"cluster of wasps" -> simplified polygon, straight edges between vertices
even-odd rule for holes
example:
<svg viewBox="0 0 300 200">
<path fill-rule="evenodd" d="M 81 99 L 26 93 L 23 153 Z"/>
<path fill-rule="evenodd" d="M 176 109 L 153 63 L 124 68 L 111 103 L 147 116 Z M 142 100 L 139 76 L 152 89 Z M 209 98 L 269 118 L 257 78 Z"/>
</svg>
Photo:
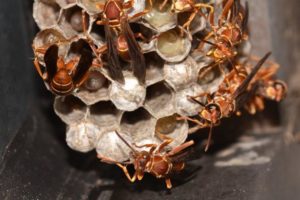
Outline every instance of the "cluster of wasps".
<svg viewBox="0 0 300 200">
<path fill-rule="evenodd" d="M 205 148 L 207 152 L 211 142 L 213 127 L 219 125 L 222 118 L 227 118 L 235 114 L 239 115 L 242 108 L 252 114 L 264 108 L 264 99 L 280 101 L 285 97 L 287 90 L 286 84 L 282 81 L 273 78 L 278 66 L 265 60 L 270 56 L 269 52 L 260 59 L 256 59 L 257 63 L 253 66 L 247 62 L 241 62 L 237 59 L 238 55 L 237 50 L 240 44 L 248 40 L 249 35 L 247 26 L 249 14 L 247 2 L 243 7 L 239 0 L 223 0 L 221 7 L 221 12 L 216 12 L 214 6 L 208 3 L 198 3 L 193 0 L 172 0 L 172 8 L 170 12 L 181 13 L 186 13 L 190 16 L 181 28 L 185 31 L 189 31 L 190 26 L 196 15 L 205 17 L 211 30 L 199 39 L 198 47 L 194 50 L 206 55 L 212 61 L 206 68 L 218 68 L 222 71 L 229 71 L 217 90 L 212 93 L 204 93 L 194 96 L 186 96 L 189 100 L 201 105 L 201 109 L 196 117 L 179 116 L 178 120 L 186 119 L 196 124 L 197 129 L 209 128 L 208 141 Z M 124 79 L 120 59 L 131 63 L 133 74 L 139 80 L 140 84 L 145 84 L 146 68 L 145 58 L 136 38 L 141 38 L 146 40 L 142 34 L 133 32 L 129 26 L 129 22 L 148 13 L 153 2 L 149 0 L 150 7 L 139 13 L 129 16 L 128 11 L 134 6 L 134 1 L 108 0 L 103 4 L 98 3 L 97 7 L 103 11 L 99 14 L 96 24 L 104 27 L 106 44 L 100 47 L 95 46 L 88 36 L 84 39 L 88 46 L 80 51 L 80 55 L 67 62 L 59 54 L 59 45 L 65 41 L 38 48 L 33 47 L 35 54 L 43 54 L 45 66 L 41 66 L 37 55 L 34 61 L 34 65 L 39 74 L 55 95 L 65 96 L 70 94 L 84 83 L 87 78 L 90 66 L 106 67 L 112 79 L 124 85 Z M 146 144 L 142 146 L 131 144 L 116 130 L 117 135 L 131 150 L 130 159 L 121 163 L 104 157 L 99 157 L 100 161 L 118 165 L 124 172 L 127 178 L 132 182 L 142 179 L 145 173 L 150 173 L 156 177 L 165 179 L 166 187 L 170 189 L 172 185 L 170 179 L 172 174 L 182 171 L 185 165 L 184 158 L 194 143 L 193 139 L 173 148 L 168 147 L 173 140 L 165 136 L 161 137 L 163 141 L 160 145 L 154 144 Z M 126 167 L 133 164 L 135 173 L 131 176 Z M 82 17 L 83 30 L 86 31 L 86 22 L 84 11 Z M 160 5 L 160 9 L 164 8 L 168 0 L 164 0 Z M 205 97 L 205 104 L 198 99 Z M 102 61 L 105 56 L 107 62 Z M 209 49 L 203 48 L 208 45 Z"/>
</svg>

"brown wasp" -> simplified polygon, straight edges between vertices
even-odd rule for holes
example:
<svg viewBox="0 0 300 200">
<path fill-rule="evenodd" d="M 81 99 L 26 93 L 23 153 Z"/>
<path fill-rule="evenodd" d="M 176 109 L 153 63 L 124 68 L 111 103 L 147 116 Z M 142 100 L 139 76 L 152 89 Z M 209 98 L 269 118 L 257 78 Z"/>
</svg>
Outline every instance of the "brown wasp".
<svg viewBox="0 0 300 200">
<path fill-rule="evenodd" d="M 123 171 L 128 179 L 133 182 L 137 179 L 141 181 L 145 173 L 149 173 L 158 178 L 164 178 L 166 185 L 168 189 L 172 188 L 170 177 L 172 174 L 177 173 L 183 170 L 185 166 L 185 164 L 182 158 L 183 156 L 183 151 L 194 144 L 193 140 L 184 143 L 170 150 L 166 151 L 166 147 L 174 140 L 170 139 L 165 139 L 160 145 L 154 144 L 147 144 L 140 146 L 135 145 L 136 147 L 141 148 L 149 148 L 149 150 L 138 151 L 132 146 L 116 131 L 116 133 L 125 144 L 132 150 L 131 155 L 130 161 L 128 162 L 121 163 L 113 161 L 107 158 L 99 157 L 104 162 L 117 164 Z M 134 175 L 131 177 L 128 171 L 127 166 L 129 164 L 133 164 L 135 171 Z"/>
<path fill-rule="evenodd" d="M 58 56 L 58 52 L 59 48 L 57 44 L 54 44 L 47 48 L 37 48 L 33 47 L 35 53 L 40 53 L 44 54 L 45 70 L 42 69 L 36 56 L 34 61 L 34 65 L 38 73 L 43 80 L 47 82 L 51 90 L 54 94 L 63 96 L 72 93 L 74 89 L 80 87 L 84 82 L 88 76 L 88 71 L 93 62 L 93 58 L 92 53 L 84 49 L 81 54 L 80 58 L 75 57 L 66 63 L 63 58 Z"/>
<path fill-rule="evenodd" d="M 188 30 L 189 33 L 189 29 L 190 25 L 191 24 L 193 20 L 202 8 L 205 8 L 209 10 L 208 16 L 210 23 L 213 23 L 214 19 L 214 7 L 208 4 L 204 3 L 197 3 L 193 0 L 172 0 L 171 12 L 178 13 L 191 13 L 189 17 L 185 23 L 183 24 L 182 28 Z M 160 6 L 160 10 L 162 10 L 165 6 L 167 4 L 168 0 L 164 0 L 162 4 Z"/>
<path fill-rule="evenodd" d="M 250 100 L 246 103 L 245 108 L 250 114 L 255 114 L 258 109 L 259 111 L 263 110 L 265 106 L 264 103 L 264 99 L 267 99 L 279 102 L 284 99 L 287 93 L 287 86 L 283 81 L 279 80 L 275 80 L 270 78 L 265 79 L 263 79 L 267 77 L 262 77 L 261 79 L 258 79 L 253 87 L 256 87 L 255 92 L 252 96 Z M 270 69 L 266 68 L 263 70 L 268 71 Z M 259 78 L 259 74 L 258 73 L 258 78 Z"/>
<path fill-rule="evenodd" d="M 260 88 L 259 86 L 258 93 L 258 94 L 267 99 L 274 100 L 278 102 L 285 98 L 287 91 L 287 86 L 284 81 L 278 80 L 271 80 L 263 82 L 262 83 Z"/>
<path fill-rule="evenodd" d="M 249 12 L 248 9 L 248 3 L 246 2 L 245 8 L 242 7 L 239 0 L 228 0 L 224 2 L 223 10 L 218 20 L 218 25 L 211 24 L 212 31 L 203 39 L 200 39 L 200 43 L 197 49 L 201 51 L 205 43 L 210 45 L 213 47 L 207 52 L 207 56 L 213 58 L 214 64 L 218 64 L 227 61 L 231 62 L 231 60 L 235 57 L 237 53 L 236 48 L 238 44 L 247 39 L 247 28 Z"/>
<path fill-rule="evenodd" d="M 103 11 L 100 16 L 100 19 L 95 22 L 99 25 L 104 25 L 105 35 L 107 42 L 105 46 L 99 48 L 97 52 L 102 54 L 103 52 L 107 51 L 108 66 L 108 70 L 110 74 L 113 79 L 119 81 L 120 83 L 124 83 L 124 77 L 122 73 L 121 62 L 120 64 L 119 55 L 127 60 L 130 58 L 132 68 L 134 74 L 138 79 L 141 84 L 145 84 L 146 69 L 146 65 L 144 56 L 137 41 L 136 42 L 136 37 L 142 36 L 140 34 L 136 35 L 133 32 L 130 27 L 129 22 L 131 20 L 141 16 L 147 13 L 149 11 L 145 10 L 143 12 L 137 13 L 132 16 L 128 16 L 127 11 L 133 7 L 133 0 L 125 2 L 122 0 L 107 0 L 104 5 L 100 4 L 97 5 L 99 9 Z"/>
<path fill-rule="evenodd" d="M 227 87 L 221 86 L 218 91 L 211 95 L 209 94 L 202 94 L 197 96 L 193 96 L 187 97 L 190 99 L 202 105 L 204 109 L 200 111 L 199 115 L 200 119 L 196 119 L 188 117 L 179 117 L 179 119 L 186 119 L 196 123 L 199 128 L 204 128 L 209 127 L 209 132 L 208 141 L 204 150 L 207 151 L 209 147 L 212 135 L 212 128 L 220 123 L 220 120 L 225 117 L 229 117 L 233 114 L 239 111 L 240 108 L 248 101 L 252 94 L 256 90 L 247 91 L 250 83 L 253 79 L 256 74 L 266 60 L 270 55 L 272 53 L 267 53 L 256 65 L 253 69 L 250 74 L 247 75 L 243 81 L 239 81 L 235 84 L 229 84 Z M 204 104 L 195 98 L 205 96 L 207 97 L 207 102 L 208 103 Z M 231 74 L 228 75 L 232 76 Z M 234 89 L 230 88 L 233 87 Z"/>
<path fill-rule="evenodd" d="M 278 102 L 284 99 L 286 95 L 287 91 L 287 86 L 283 81 L 276 79 L 274 79 L 274 75 L 275 75 L 279 67 L 279 65 L 278 64 L 271 61 L 267 61 L 265 66 L 263 66 L 261 70 L 259 70 L 252 82 L 254 82 L 253 86 L 252 87 L 252 95 L 249 100 L 244 107 L 250 114 L 255 114 L 257 110 L 261 111 L 265 108 L 264 101 L 266 99 L 273 100 Z M 250 56 L 251 60 L 257 60 L 259 59 L 255 56 Z M 246 64 L 245 68 L 249 68 Z"/>
</svg>

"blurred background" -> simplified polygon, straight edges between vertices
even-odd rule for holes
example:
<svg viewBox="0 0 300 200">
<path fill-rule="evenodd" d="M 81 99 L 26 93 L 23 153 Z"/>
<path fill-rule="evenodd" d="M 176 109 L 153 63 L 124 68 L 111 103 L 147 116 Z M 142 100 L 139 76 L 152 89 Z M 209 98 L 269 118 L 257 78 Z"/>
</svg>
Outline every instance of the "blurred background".
<svg viewBox="0 0 300 200">
<path fill-rule="evenodd" d="M 205 154 L 198 155 L 196 159 L 188 163 L 187 170 L 181 175 L 174 178 L 174 188 L 170 191 L 166 191 L 163 182 L 148 175 L 142 182 L 130 184 L 118 167 L 100 164 L 97 160 L 94 152 L 86 154 L 78 153 L 69 149 L 65 143 L 65 126 L 55 115 L 52 108 L 53 97 L 46 89 L 34 69 L 32 62 L 33 57 L 31 47 L 32 39 L 38 30 L 32 18 L 32 0 L 3 1 L 0 5 L 0 98 L 0 199 L 9 199 L 129 199 L 248 199 L 300 199 L 300 126 L 297 122 L 300 111 L 299 103 L 300 81 L 300 11 L 300 2 L 296 0 L 249 0 L 250 12 L 251 39 L 253 46 L 253 54 L 260 56 L 271 49 L 273 53 L 272 59 L 281 65 L 279 76 L 287 82 L 289 87 L 288 98 L 279 105 L 269 102 L 266 111 L 255 116 L 244 116 L 225 120 L 222 125 L 214 130 L 214 144 L 209 152 Z M 202 140 L 203 136 L 194 136 L 196 140 Z"/>
</svg>

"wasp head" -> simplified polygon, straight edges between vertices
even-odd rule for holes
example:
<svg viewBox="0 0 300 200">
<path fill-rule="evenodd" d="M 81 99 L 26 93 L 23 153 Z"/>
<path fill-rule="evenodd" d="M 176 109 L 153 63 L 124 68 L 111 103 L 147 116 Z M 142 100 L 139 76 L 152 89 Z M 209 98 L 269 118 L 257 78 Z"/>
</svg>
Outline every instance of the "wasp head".
<svg viewBox="0 0 300 200">
<path fill-rule="evenodd" d="M 221 110 L 219 105 L 213 103 L 209 103 L 211 104 L 206 105 L 202 112 L 201 113 L 202 118 L 203 118 L 213 124 L 217 124 L 221 118 L 222 114 L 221 115 Z"/>
<path fill-rule="evenodd" d="M 150 156 L 149 152 L 145 151 L 141 151 L 141 152 L 136 153 L 135 152 L 133 156 L 135 160 L 134 163 L 134 167 L 136 171 L 138 180 L 140 180 L 142 179 L 147 168 L 147 164 L 148 164 L 150 160 Z"/>
</svg>

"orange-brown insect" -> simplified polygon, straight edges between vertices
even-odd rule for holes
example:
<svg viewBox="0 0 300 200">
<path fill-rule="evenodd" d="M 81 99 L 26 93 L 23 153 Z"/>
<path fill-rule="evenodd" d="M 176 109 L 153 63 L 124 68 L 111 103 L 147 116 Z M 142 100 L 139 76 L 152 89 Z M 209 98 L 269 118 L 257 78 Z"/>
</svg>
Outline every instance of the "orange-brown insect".
<svg viewBox="0 0 300 200">
<path fill-rule="evenodd" d="M 211 25 L 212 31 L 201 41 L 198 47 L 198 50 L 202 50 L 205 43 L 206 43 L 212 46 L 208 52 L 207 51 L 207 56 L 213 58 L 213 62 L 212 66 L 226 61 L 232 62 L 231 61 L 237 54 L 236 46 L 243 41 L 247 39 L 247 33 L 246 28 L 247 30 L 248 16 L 248 5 L 246 1 L 245 10 L 241 5 L 239 0 L 228 0 L 224 1 L 224 5 L 223 10 L 220 16 L 218 21 L 218 25 L 216 27 L 212 22 Z"/>
<path fill-rule="evenodd" d="M 144 56 L 136 40 L 136 35 L 132 31 L 130 27 L 128 22 L 133 19 L 141 16 L 147 13 L 148 9 L 129 17 L 126 11 L 133 7 L 133 0 L 125 2 L 122 0 L 107 0 L 104 5 L 102 4 L 98 4 L 99 9 L 103 11 L 100 16 L 100 20 L 95 22 L 99 25 L 104 25 L 105 29 L 105 35 L 107 44 L 96 51 L 102 53 L 107 51 L 108 63 L 108 69 L 110 74 L 113 79 L 119 81 L 120 83 L 124 83 L 124 78 L 119 58 L 119 55 L 127 60 L 130 58 L 131 64 L 133 71 L 134 75 L 138 78 L 139 82 L 143 84 L 145 83 L 146 69 L 146 65 Z"/>
<path fill-rule="evenodd" d="M 259 111 L 263 110 L 265 106 L 264 103 L 264 99 L 267 99 L 279 102 L 284 99 L 287 93 L 287 86 L 284 81 L 271 79 L 267 80 L 261 79 L 255 83 L 253 87 L 255 87 L 255 91 L 250 100 L 246 103 L 245 108 L 250 114 L 255 114 L 257 110 Z"/>
<path fill-rule="evenodd" d="M 258 71 L 266 60 L 270 55 L 270 53 L 268 53 L 258 62 L 249 75 L 242 81 L 238 80 L 237 84 L 229 84 L 227 89 L 223 86 L 219 89 L 223 91 L 218 91 L 211 95 L 207 94 L 203 94 L 189 98 L 203 106 L 204 108 L 199 114 L 200 120 L 187 117 L 180 117 L 180 119 L 186 119 L 196 123 L 199 128 L 203 128 L 208 127 L 210 128 L 208 140 L 205 150 L 206 152 L 210 144 L 212 134 L 212 130 L 213 126 L 218 125 L 221 119 L 225 117 L 229 117 L 233 114 L 237 112 L 249 99 L 252 94 L 247 91 L 249 83 L 251 82 Z M 203 104 L 196 99 L 196 98 L 204 95 L 207 96 L 207 104 Z M 233 89 L 229 87 L 235 88 Z"/>
<path fill-rule="evenodd" d="M 252 95 L 245 105 L 244 107 L 250 114 L 254 114 L 258 111 L 260 111 L 264 109 L 265 105 L 264 100 L 267 99 L 279 102 L 285 98 L 287 91 L 287 85 L 282 81 L 274 78 L 275 75 L 279 67 L 279 65 L 278 64 L 271 61 L 267 61 L 265 66 L 263 66 L 261 70 L 259 70 L 252 82 L 253 82 L 252 86 Z M 251 56 L 251 60 L 258 60 L 255 56 Z M 245 68 L 249 68 L 247 64 Z"/>
<path fill-rule="evenodd" d="M 197 14 L 202 8 L 206 8 L 209 9 L 208 18 L 211 24 L 214 20 L 214 7 L 206 3 L 197 3 L 196 1 L 192 0 L 172 0 L 171 12 L 178 13 L 191 13 L 191 14 L 188 19 L 183 25 L 182 28 L 187 30 L 189 33 L 189 29 L 190 25 Z M 160 10 L 162 10 L 165 6 L 167 4 L 168 0 L 164 0 L 162 4 L 160 6 Z"/>
<path fill-rule="evenodd" d="M 284 81 L 278 80 L 271 80 L 263 82 L 259 88 L 257 93 L 267 99 L 273 100 L 278 102 L 285 98 L 287 91 L 287 86 Z"/>
<path fill-rule="evenodd" d="M 64 59 L 58 56 L 58 51 L 59 47 L 55 44 L 46 49 L 42 48 L 34 49 L 34 52 L 44 53 L 45 69 L 43 71 L 38 61 L 37 56 L 34 61 L 34 65 L 37 71 L 43 80 L 47 82 L 51 90 L 54 94 L 63 96 L 72 93 L 74 89 L 80 87 L 84 82 L 88 76 L 88 71 L 93 61 L 93 57 L 91 53 L 86 50 L 83 50 L 80 59 L 75 57 L 67 63 L 65 63 Z"/>
<path fill-rule="evenodd" d="M 140 148 L 145 147 L 150 149 L 146 151 L 139 151 L 134 148 L 117 132 L 116 133 L 128 147 L 132 150 L 131 155 L 131 161 L 127 163 L 118 163 L 102 157 L 99 157 L 102 161 L 110 163 L 114 163 L 118 165 L 123 171 L 128 179 L 133 182 L 137 179 L 141 181 L 145 173 L 149 173 L 158 178 L 164 178 L 166 185 L 168 189 L 172 188 L 170 177 L 172 174 L 177 173 L 183 170 L 185 164 L 182 158 L 182 151 L 186 149 L 194 144 L 193 140 L 186 142 L 168 151 L 167 152 L 165 148 L 174 140 L 170 139 L 166 139 L 163 143 L 158 146 L 157 144 L 148 144 L 136 147 Z M 127 169 L 127 165 L 132 163 L 133 164 L 135 171 L 134 175 L 131 177 Z"/>
</svg>

